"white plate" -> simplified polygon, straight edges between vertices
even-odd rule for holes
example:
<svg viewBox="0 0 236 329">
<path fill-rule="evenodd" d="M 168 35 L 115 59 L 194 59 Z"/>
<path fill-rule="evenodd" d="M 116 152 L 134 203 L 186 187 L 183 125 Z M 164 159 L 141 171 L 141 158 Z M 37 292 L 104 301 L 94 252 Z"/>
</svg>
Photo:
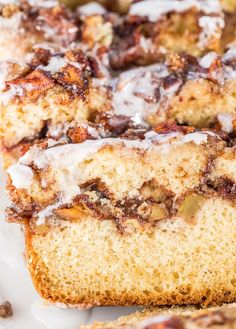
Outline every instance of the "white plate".
<svg viewBox="0 0 236 329">
<path fill-rule="evenodd" d="M 122 315 L 126 315 L 138 309 L 139 308 L 117 307 L 107 307 L 95 308 L 83 311 L 72 309 L 61 309 L 54 306 L 45 305 L 35 291 L 26 268 L 24 257 L 23 237 L 19 225 L 9 224 L 4 221 L 4 211 L 8 203 L 4 187 L 5 183 L 3 173 L 0 167 L 0 259 L 0 304 L 8 299 L 11 303 L 13 308 L 13 316 L 7 319 L 0 319 L 0 329 L 78 329 L 81 324 L 88 324 L 97 321 L 103 321 L 115 319 Z"/>
</svg>

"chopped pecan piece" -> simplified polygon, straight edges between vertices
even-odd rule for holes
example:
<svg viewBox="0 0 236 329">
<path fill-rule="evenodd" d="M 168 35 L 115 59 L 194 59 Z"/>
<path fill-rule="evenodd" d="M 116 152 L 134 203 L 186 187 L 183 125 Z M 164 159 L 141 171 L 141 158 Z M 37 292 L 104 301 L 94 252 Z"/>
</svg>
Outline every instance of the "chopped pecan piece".
<svg viewBox="0 0 236 329">
<path fill-rule="evenodd" d="M 78 208 L 72 207 L 74 208 L 66 208 L 58 209 L 54 211 L 57 216 L 62 219 L 65 220 L 71 221 L 80 219 L 82 217 L 83 211 L 82 211 Z"/>
<path fill-rule="evenodd" d="M 119 135 L 123 133 L 132 125 L 131 120 L 128 116 L 120 115 L 100 114 L 102 115 L 98 116 L 96 121 L 101 125 L 105 127 L 104 128 L 110 132 L 115 135 Z"/>
<path fill-rule="evenodd" d="M 151 206 L 151 212 L 149 216 L 149 220 L 154 222 L 168 217 L 169 214 L 167 210 L 164 206 L 164 205 L 159 204 L 155 203 L 152 203 Z"/>
<path fill-rule="evenodd" d="M 173 120 L 170 120 L 163 122 L 157 125 L 153 128 L 154 131 L 160 134 L 166 134 L 172 132 L 180 132 L 186 134 L 194 132 L 196 129 L 193 127 L 187 126 L 183 126 L 177 125 L 175 121 Z"/>
<path fill-rule="evenodd" d="M 236 183 L 231 179 L 227 177 L 219 177 L 221 178 L 217 178 L 214 182 L 207 182 L 208 186 L 210 186 L 214 188 L 223 198 L 231 199 L 235 199 L 236 195 Z"/>
<path fill-rule="evenodd" d="M 157 202 L 163 201 L 166 197 L 167 195 L 155 181 L 149 181 L 151 182 L 147 182 L 141 187 L 140 192 L 142 196 L 145 200 L 149 199 L 154 201 Z"/>
<path fill-rule="evenodd" d="M 177 215 L 177 216 L 181 217 L 187 221 L 187 222 L 192 223 L 197 213 L 198 212 L 205 201 L 206 199 L 207 198 L 202 195 L 200 195 L 196 193 L 191 193 L 185 197 L 184 200 L 180 201 L 180 204 L 178 208 Z"/>
<path fill-rule="evenodd" d="M 89 76 L 88 72 L 84 70 L 69 64 L 65 67 L 61 69 L 61 71 L 57 73 L 55 77 L 56 79 L 63 87 L 74 95 L 78 95 L 83 99 L 85 99 L 85 91 L 88 87 L 89 86 L 89 82 L 88 78 Z"/>
<path fill-rule="evenodd" d="M 69 131 L 68 135 L 73 143 L 81 143 L 86 140 L 89 139 L 96 139 L 87 131 L 89 130 L 85 127 L 79 126 L 74 128 Z"/>
<path fill-rule="evenodd" d="M 13 315 L 12 307 L 10 302 L 7 301 L 5 302 L 4 303 L 0 305 L 0 318 L 5 318 L 9 317 Z"/>
<path fill-rule="evenodd" d="M 15 88 L 16 90 L 20 90 L 20 94 L 18 91 L 17 96 L 19 97 L 23 96 L 27 96 L 35 100 L 43 93 L 52 88 L 55 84 L 55 83 L 52 78 L 49 77 L 46 73 L 39 70 L 36 70 L 24 77 L 17 78 L 6 83 L 7 86 L 7 90 L 11 88 Z"/>
<path fill-rule="evenodd" d="M 36 30 L 44 33 L 46 37 L 50 40 L 50 39 L 54 40 L 56 38 L 55 42 L 58 42 L 64 46 L 67 46 L 77 39 L 78 35 L 78 29 L 76 21 L 71 13 L 64 7 L 59 5 L 52 8 L 40 8 L 38 15 L 34 23 Z"/>
<path fill-rule="evenodd" d="M 46 66 L 47 65 L 48 65 L 51 55 L 51 54 L 50 50 L 42 48 L 35 48 L 34 52 L 34 56 L 30 64 L 31 64 L 32 67 L 36 67 L 40 65 Z"/>
</svg>

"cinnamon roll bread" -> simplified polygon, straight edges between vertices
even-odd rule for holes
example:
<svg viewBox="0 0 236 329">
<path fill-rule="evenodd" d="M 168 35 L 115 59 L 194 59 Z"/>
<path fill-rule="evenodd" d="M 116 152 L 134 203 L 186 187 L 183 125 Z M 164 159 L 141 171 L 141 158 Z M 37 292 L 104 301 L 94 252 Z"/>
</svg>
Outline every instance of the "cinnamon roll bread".
<svg viewBox="0 0 236 329">
<path fill-rule="evenodd" d="M 9 64 L 4 66 L 8 74 L 2 91 L 0 95 L 0 135 L 5 153 L 11 152 L 13 148 L 45 136 L 56 138 L 60 137 L 66 129 L 75 123 L 89 122 L 107 128 L 109 122 L 122 122 L 124 128 L 143 128 L 152 127 L 161 122 L 172 119 L 179 124 L 186 124 L 193 125 L 199 128 L 214 126 L 219 118 L 223 118 L 224 124 L 221 123 L 219 128 L 226 127 L 227 132 L 232 132 L 234 128 L 234 120 L 236 113 L 236 100 L 234 92 L 236 86 L 235 71 L 235 54 L 234 49 L 229 50 L 224 56 L 219 56 L 215 53 L 210 53 L 199 59 L 183 55 L 173 54 L 169 55 L 165 63 L 157 63 L 149 66 L 136 68 L 122 72 L 114 77 L 106 61 L 107 53 L 100 50 L 94 57 L 77 48 L 58 54 L 52 54 L 44 49 L 38 49 L 30 65 L 22 66 Z M 114 136 L 114 131 L 111 129 L 110 133 Z"/>
<path fill-rule="evenodd" d="M 4 2 L 6 1 L 0 2 L 0 25 L 1 29 L 0 40 L 0 61 L 9 60 L 18 61 L 26 63 L 30 60 L 32 51 L 38 44 L 42 44 L 47 48 L 52 48 L 58 51 L 62 47 L 70 46 L 77 38 L 79 30 L 74 14 L 56 1 L 14 0 L 16 1 Z"/>
<path fill-rule="evenodd" d="M 28 266 L 32 279 L 37 290 L 43 298 L 51 302 L 77 307 L 89 307 L 99 305 L 136 305 L 209 304 L 235 301 L 236 295 L 236 267 L 235 180 L 235 150 L 232 142 L 224 134 L 211 131 L 196 131 L 192 128 L 173 125 L 168 129 L 162 125 L 153 130 L 147 132 L 140 130 L 126 132 L 115 138 L 89 137 L 89 131 L 86 138 L 77 131 L 70 131 L 71 142 L 57 142 L 51 139 L 31 147 L 17 163 L 9 168 L 8 192 L 13 204 L 8 210 L 8 220 L 24 224 L 26 251 Z"/>
</svg>

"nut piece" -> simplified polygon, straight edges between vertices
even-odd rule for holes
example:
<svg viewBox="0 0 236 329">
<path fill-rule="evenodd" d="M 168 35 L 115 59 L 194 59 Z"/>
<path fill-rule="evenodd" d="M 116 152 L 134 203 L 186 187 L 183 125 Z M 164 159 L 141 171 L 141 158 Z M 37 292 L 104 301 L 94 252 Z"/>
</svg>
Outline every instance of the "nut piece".
<svg viewBox="0 0 236 329">
<path fill-rule="evenodd" d="M 168 213 L 167 209 L 162 205 L 155 203 L 154 202 L 151 206 L 151 212 L 149 218 L 149 220 L 153 221 L 157 221 L 168 217 L 169 214 Z"/>
<path fill-rule="evenodd" d="M 156 202 L 159 202 L 165 199 L 166 195 L 158 185 L 155 181 L 151 181 L 146 183 L 141 187 L 140 192 L 144 199 L 151 199 Z"/>
<path fill-rule="evenodd" d="M 177 213 L 177 216 L 184 218 L 187 222 L 192 223 L 197 213 L 203 204 L 206 199 L 207 198 L 203 196 L 195 193 L 190 193 L 192 194 L 187 195 L 184 200 L 180 203 Z"/>
<path fill-rule="evenodd" d="M 97 0 L 100 4 L 104 6 L 108 9 L 112 11 L 119 12 L 117 13 L 123 14 L 127 13 L 131 3 L 131 0 Z M 93 0 L 61 0 L 59 1 L 70 7 L 74 8 L 77 6 L 85 4 L 91 2 L 93 2 Z"/>
<path fill-rule="evenodd" d="M 5 302 L 4 303 L 0 305 L 0 318 L 5 318 L 9 317 L 13 315 L 12 307 L 10 302 L 7 301 Z"/>
<path fill-rule="evenodd" d="M 112 27 L 112 26 L 110 22 L 105 22 L 102 16 L 96 15 L 92 15 L 94 16 L 89 16 L 84 19 L 84 23 L 82 31 L 82 39 L 91 50 L 95 45 L 95 44 L 99 44 L 101 46 L 109 47 L 112 41 L 113 34 Z"/>
<path fill-rule="evenodd" d="M 107 7 L 110 11 L 111 10 L 115 12 L 118 12 L 120 14 L 124 14 L 128 12 L 130 6 L 132 1 L 130 0 L 103 0 L 103 5 Z"/>
<path fill-rule="evenodd" d="M 59 217 L 64 220 L 73 221 L 77 220 L 81 218 L 83 214 L 83 211 L 81 209 L 75 208 L 74 207 L 72 208 L 67 209 L 69 208 L 58 209 L 53 212 Z"/>
</svg>

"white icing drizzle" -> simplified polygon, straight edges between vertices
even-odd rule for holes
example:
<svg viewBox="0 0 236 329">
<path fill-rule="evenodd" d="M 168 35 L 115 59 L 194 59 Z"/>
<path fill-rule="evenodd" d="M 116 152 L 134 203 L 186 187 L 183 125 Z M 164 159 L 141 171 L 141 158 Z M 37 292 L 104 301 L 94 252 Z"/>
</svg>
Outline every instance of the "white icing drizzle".
<svg viewBox="0 0 236 329">
<path fill-rule="evenodd" d="M 155 96 L 155 90 L 160 87 L 161 78 L 165 77 L 169 75 L 167 68 L 164 64 L 156 64 L 149 66 L 130 70 L 123 73 L 119 76 L 118 80 L 114 80 L 113 103 L 114 113 L 118 115 L 123 115 L 130 116 L 135 123 L 136 124 L 144 124 L 145 116 L 155 112 L 158 108 L 158 102 L 161 100 L 156 101 Z M 163 97 L 163 94 L 168 94 L 167 90 L 164 92 L 162 89 L 161 92 Z"/>
<path fill-rule="evenodd" d="M 236 72 L 235 68 L 228 63 L 227 62 L 235 59 L 236 57 L 236 47 L 233 43 L 231 47 L 221 58 L 221 60 L 224 65 L 223 66 L 223 71 L 224 79 L 227 80 L 232 79 L 236 79 Z"/>
<path fill-rule="evenodd" d="M 155 48 L 151 39 L 147 38 L 142 35 L 141 34 L 140 41 L 140 45 L 142 48 L 146 53 L 151 52 L 152 52 L 152 49 L 155 50 Z"/>
<path fill-rule="evenodd" d="M 64 58 L 56 56 L 52 56 L 50 60 L 48 64 L 49 65 L 44 66 L 42 65 L 38 66 L 38 69 L 51 72 L 53 74 L 59 71 L 68 64 L 68 61 Z"/>
<path fill-rule="evenodd" d="M 235 120 L 236 119 L 234 115 L 227 113 L 221 113 L 217 115 L 218 122 L 220 123 L 221 127 L 222 130 L 228 133 L 234 132 L 233 131 L 233 120 Z"/>
<path fill-rule="evenodd" d="M 234 58 L 235 56 L 236 58 L 236 44 L 233 44 L 229 49 L 223 56 L 224 57 L 222 57 L 224 61 L 230 60 Z"/>
<path fill-rule="evenodd" d="M 85 128 L 92 137 L 96 139 L 100 139 L 101 138 L 97 129 L 93 127 L 89 126 L 91 125 L 85 124 L 80 125 Z"/>
<path fill-rule="evenodd" d="M 58 56 L 54 56 L 52 57 L 51 57 L 49 62 L 48 65 L 44 66 L 43 65 L 39 65 L 38 68 L 39 69 L 50 72 L 51 74 L 55 74 L 55 73 L 60 71 L 61 69 L 65 67 L 69 64 L 79 69 L 81 69 L 81 64 L 77 62 L 74 62 L 70 61 L 65 57 Z"/>
<path fill-rule="evenodd" d="M 0 29 L 10 29 L 9 31 L 10 35 L 12 32 L 20 32 L 19 30 L 23 15 L 22 12 L 16 12 L 10 17 L 4 17 L 0 16 Z M 6 36 L 5 33 L 3 36 L 2 34 L 0 40 L 4 38 L 5 40 Z"/>
<path fill-rule="evenodd" d="M 87 140 L 79 144 L 68 144 L 57 146 L 53 146 L 44 150 L 34 145 L 23 157 L 21 157 L 16 165 L 13 165 L 7 170 L 12 180 L 13 185 L 17 188 L 30 188 L 33 176 L 31 167 L 26 167 L 32 163 L 39 169 L 43 169 L 50 165 L 57 172 L 62 172 L 66 169 L 66 175 L 70 176 L 71 182 L 75 182 L 74 172 L 77 165 L 88 159 L 106 145 L 115 145 L 119 144 L 123 145 L 127 148 L 134 149 L 141 149 L 146 150 L 158 145 L 167 144 L 175 145 L 184 143 L 193 142 L 197 144 L 206 143 L 208 136 L 218 136 L 209 131 L 204 131 L 196 132 L 185 135 L 177 132 L 173 132 L 166 134 L 159 134 L 153 131 L 151 131 L 145 134 L 145 140 L 129 140 L 118 138 L 107 138 L 96 140 Z M 66 198 L 70 199 L 80 191 L 79 187 L 75 187 L 72 191 L 70 186 L 68 191 L 66 191 Z M 64 177 L 62 177 L 60 183 L 63 190 L 66 190 L 69 182 L 64 181 Z"/>
<path fill-rule="evenodd" d="M 207 47 L 213 38 L 219 39 L 221 35 L 223 29 L 225 25 L 223 17 L 219 17 L 203 16 L 199 18 L 199 25 L 202 29 L 201 33 L 200 33 L 198 45 L 201 49 Z"/>
<path fill-rule="evenodd" d="M 61 140 L 55 140 L 51 138 L 50 137 L 47 141 L 48 148 L 52 147 L 56 145 L 61 144 Z"/>
<path fill-rule="evenodd" d="M 7 105 L 8 102 L 13 98 L 17 96 L 23 96 L 24 94 L 23 88 L 21 86 L 11 85 L 10 84 L 10 88 L 6 91 L 0 93 L 0 104 Z"/>
<path fill-rule="evenodd" d="M 56 0 L 28 0 L 28 2 L 32 7 L 36 7 L 49 8 L 55 7 L 59 5 L 59 2 Z"/>
<path fill-rule="evenodd" d="M 83 311 L 76 309 L 63 309 L 50 305 L 44 304 L 37 294 L 31 281 L 26 265 L 24 255 L 24 239 L 20 225 L 7 223 L 4 219 L 5 213 L 5 209 L 9 204 L 5 191 L 2 189 L 0 201 L 0 286 L 0 303 L 9 300 L 13 308 L 13 316 L 5 319 L 0 319 L 0 328 L 11 329 L 27 328 L 42 329 L 58 329 L 63 328 L 72 329 L 79 328 L 81 324 L 85 324 L 90 319 L 92 315 L 90 310 Z M 2 170 L 0 167 L 0 184 L 2 188 L 5 186 L 5 178 L 2 174 Z M 104 312 L 103 313 L 103 320 L 110 316 Z M 100 310 L 100 316 L 102 319 L 102 313 Z"/>
<path fill-rule="evenodd" d="M 30 167 L 20 164 L 14 164 L 8 169 L 8 173 L 11 177 L 11 178 L 14 182 L 14 186 L 17 188 L 26 189 L 31 184 L 33 177 L 33 173 Z"/>
<path fill-rule="evenodd" d="M 49 50 L 52 55 L 56 55 L 54 54 L 61 52 L 59 53 L 65 52 L 71 47 L 66 48 L 59 44 L 53 42 L 47 41 L 42 41 L 44 42 L 40 42 L 33 45 L 33 49 L 37 49 L 40 48 L 44 49 Z M 54 34 L 55 36 L 55 33 Z"/>
<path fill-rule="evenodd" d="M 59 3 L 57 0 L 27 0 L 30 6 L 35 7 L 49 8 L 54 7 L 60 4 Z M 0 5 L 5 5 L 14 4 L 16 5 L 20 3 L 20 0 L 0 0 Z"/>
<path fill-rule="evenodd" d="M 83 5 L 79 7 L 78 8 L 79 15 L 80 14 L 84 16 L 97 15 L 95 14 L 102 15 L 106 13 L 106 9 L 100 4 L 96 2 L 90 2 L 90 3 Z"/>
<path fill-rule="evenodd" d="M 209 68 L 216 59 L 217 59 L 218 55 L 218 54 L 214 52 L 210 52 L 206 54 L 206 55 L 199 59 L 199 65 L 205 68 Z"/>
<path fill-rule="evenodd" d="M 206 132 L 195 132 L 193 133 L 188 134 L 183 137 L 181 142 L 184 143 L 193 142 L 198 145 L 203 144 L 201 143 L 206 143 L 208 138 L 208 135 L 212 135 L 212 134 L 211 132 L 204 133 Z M 216 135 L 214 134 L 213 134 L 214 137 Z"/>
<path fill-rule="evenodd" d="M 5 83 L 8 76 L 8 71 L 9 67 L 7 66 L 9 66 L 7 62 L 2 61 L 1 63 L 0 61 L 0 91 L 4 89 L 5 87 Z"/>
<path fill-rule="evenodd" d="M 130 7 L 129 14 L 132 15 L 144 16 L 148 16 L 150 20 L 155 21 L 159 19 L 163 15 L 171 11 L 182 12 L 194 7 L 202 11 L 206 14 L 215 13 L 221 13 L 221 7 L 218 0 L 184 0 L 180 1 L 174 0 L 145 0 L 147 1 L 142 1 L 134 4 Z"/>
<path fill-rule="evenodd" d="M 0 0 L 0 5 L 5 5 L 14 4 L 18 4 L 19 2 L 19 0 Z"/>
</svg>

